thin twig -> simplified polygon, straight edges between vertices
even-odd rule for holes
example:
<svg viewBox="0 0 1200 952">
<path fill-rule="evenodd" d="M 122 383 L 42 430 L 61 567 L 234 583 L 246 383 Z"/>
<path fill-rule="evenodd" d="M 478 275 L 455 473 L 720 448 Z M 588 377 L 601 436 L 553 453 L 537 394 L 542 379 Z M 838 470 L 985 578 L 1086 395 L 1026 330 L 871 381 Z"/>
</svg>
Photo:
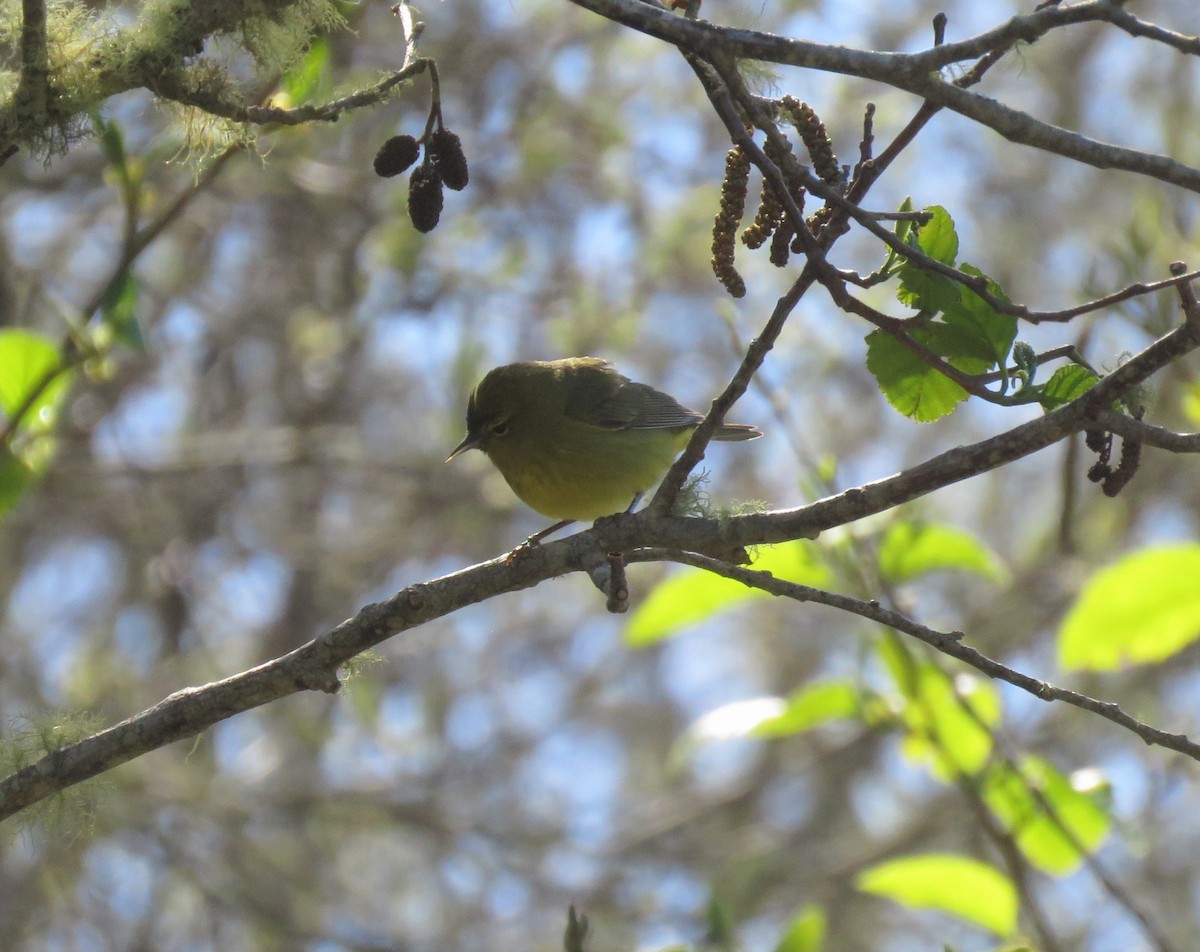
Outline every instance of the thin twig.
<svg viewBox="0 0 1200 952">
<path fill-rule="evenodd" d="M 133 233 L 127 231 L 120 255 L 103 285 L 79 311 L 85 323 L 98 313 L 113 292 L 126 278 L 130 269 L 143 251 L 167 228 L 176 221 L 193 199 L 211 184 L 232 155 L 242 148 L 239 143 L 228 147 L 214 159 L 200 176 L 143 229 Z M 53 382 L 80 362 L 83 355 L 74 335 L 67 333 L 60 344 L 60 358 L 57 364 L 45 372 L 30 389 L 22 403 L 15 408 L 0 430 L 0 445 L 8 445 L 30 409 Z"/>
<path fill-rule="evenodd" d="M 648 553 L 630 552 L 626 561 L 642 561 L 643 553 L 655 560 L 666 558 L 707 570 L 769 593 L 796 601 L 821 604 L 854 614 L 911 636 L 973 667 L 989 677 L 1005 681 L 1044 701 L 1060 701 L 1098 715 L 1134 733 L 1146 743 L 1174 750 L 1200 762 L 1200 745 L 1182 734 L 1169 733 L 1142 722 L 1123 711 L 1116 703 L 1102 701 L 1030 676 L 1009 667 L 962 643 L 963 632 L 942 632 L 917 623 L 903 615 L 872 602 L 778 579 L 769 573 L 760 572 L 690 552 L 654 550 Z"/>
</svg>

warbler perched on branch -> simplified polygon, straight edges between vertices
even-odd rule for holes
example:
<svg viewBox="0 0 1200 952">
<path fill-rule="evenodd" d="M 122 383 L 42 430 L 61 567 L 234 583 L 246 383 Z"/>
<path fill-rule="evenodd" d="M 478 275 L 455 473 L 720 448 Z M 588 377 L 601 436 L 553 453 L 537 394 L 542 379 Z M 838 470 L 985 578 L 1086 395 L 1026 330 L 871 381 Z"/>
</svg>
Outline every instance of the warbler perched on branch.
<svg viewBox="0 0 1200 952">
<path fill-rule="evenodd" d="M 591 520 L 631 508 L 642 494 L 661 479 L 704 416 L 657 389 L 628 379 L 602 359 L 584 357 L 508 364 L 492 369 L 471 393 L 467 411 L 467 435 L 448 457 L 447 462 L 469 449 L 481 449 L 496 466 L 516 495 L 534 510 L 560 522 L 530 538 L 531 543 L 575 520 Z M 713 434 L 714 441 L 743 441 L 761 437 L 760 429 L 746 424 L 721 424 Z"/>
</svg>

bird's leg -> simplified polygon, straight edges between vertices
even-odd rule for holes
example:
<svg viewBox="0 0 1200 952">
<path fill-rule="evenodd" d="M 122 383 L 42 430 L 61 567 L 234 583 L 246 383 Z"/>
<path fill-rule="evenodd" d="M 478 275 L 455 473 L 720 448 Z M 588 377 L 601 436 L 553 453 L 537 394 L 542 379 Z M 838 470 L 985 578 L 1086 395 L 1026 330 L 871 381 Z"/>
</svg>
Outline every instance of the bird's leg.
<svg viewBox="0 0 1200 952">
<path fill-rule="evenodd" d="M 531 535 L 509 553 L 507 560 L 510 564 L 523 554 L 527 553 L 540 543 L 543 538 L 571 524 L 574 520 L 562 520 L 550 526 Z"/>
</svg>

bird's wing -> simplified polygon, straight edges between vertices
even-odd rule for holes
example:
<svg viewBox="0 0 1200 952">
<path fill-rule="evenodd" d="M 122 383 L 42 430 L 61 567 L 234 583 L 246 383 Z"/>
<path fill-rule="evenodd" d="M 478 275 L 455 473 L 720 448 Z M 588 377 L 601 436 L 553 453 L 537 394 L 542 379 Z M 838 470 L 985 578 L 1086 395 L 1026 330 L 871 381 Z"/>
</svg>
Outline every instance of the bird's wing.
<svg viewBox="0 0 1200 952">
<path fill-rule="evenodd" d="M 579 384 L 575 387 L 566 407 L 567 414 L 575 419 L 606 429 L 642 429 L 671 428 L 696 425 L 703 419 L 702 415 L 681 405 L 670 396 L 647 385 L 630 381 L 604 362 L 588 360 L 586 378 L 580 373 Z"/>
</svg>

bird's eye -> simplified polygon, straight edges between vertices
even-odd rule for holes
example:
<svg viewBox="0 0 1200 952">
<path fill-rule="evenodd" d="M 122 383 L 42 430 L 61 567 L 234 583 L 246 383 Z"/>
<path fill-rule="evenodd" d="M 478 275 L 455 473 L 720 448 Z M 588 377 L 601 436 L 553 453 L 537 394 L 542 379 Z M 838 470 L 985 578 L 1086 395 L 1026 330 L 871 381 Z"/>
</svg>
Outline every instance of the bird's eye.
<svg viewBox="0 0 1200 952">
<path fill-rule="evenodd" d="M 489 425 L 488 428 L 492 435 L 497 436 L 503 436 L 507 434 L 509 430 L 509 423 L 506 421 L 498 421 Z"/>
</svg>

